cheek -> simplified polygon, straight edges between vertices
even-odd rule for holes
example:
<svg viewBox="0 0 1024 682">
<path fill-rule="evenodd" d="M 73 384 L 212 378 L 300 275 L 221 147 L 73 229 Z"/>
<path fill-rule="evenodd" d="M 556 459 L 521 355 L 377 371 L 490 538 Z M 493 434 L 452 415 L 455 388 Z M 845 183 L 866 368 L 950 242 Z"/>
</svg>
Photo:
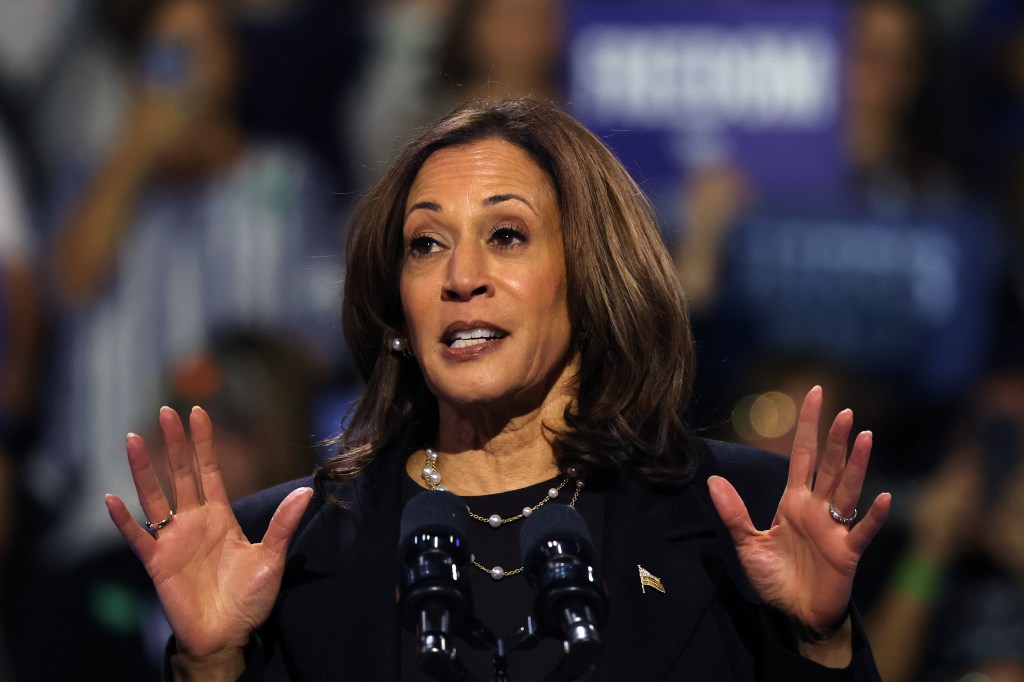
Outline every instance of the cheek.
<svg viewBox="0 0 1024 682">
<path fill-rule="evenodd" d="M 523 302 L 524 311 L 532 317 L 536 330 L 544 333 L 550 337 L 559 336 L 568 336 L 567 331 L 569 326 L 567 306 L 566 287 L 564 276 L 560 275 L 554 267 L 537 273 L 535 277 L 521 279 L 509 285 L 514 289 L 516 297 Z"/>
<path fill-rule="evenodd" d="M 403 276 L 400 280 L 399 292 L 401 305 L 404 316 L 404 329 L 399 330 L 412 341 L 418 338 L 419 334 L 423 332 L 429 318 L 431 309 L 429 302 L 430 295 L 429 288 L 421 282 L 417 282 L 415 278 Z"/>
</svg>

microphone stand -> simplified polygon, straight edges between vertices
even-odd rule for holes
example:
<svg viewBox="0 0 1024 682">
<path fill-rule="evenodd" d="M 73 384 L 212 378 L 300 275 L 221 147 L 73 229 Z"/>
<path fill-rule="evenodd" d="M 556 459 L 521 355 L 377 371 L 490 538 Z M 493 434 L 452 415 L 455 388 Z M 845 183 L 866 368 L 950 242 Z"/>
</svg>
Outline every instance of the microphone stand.
<svg viewBox="0 0 1024 682">
<path fill-rule="evenodd" d="M 527 650 L 536 646 L 541 639 L 537 622 L 533 616 L 528 616 L 525 624 L 502 638 L 497 638 L 486 625 L 474 618 L 463 638 L 468 645 L 477 650 L 489 650 L 494 652 L 491 682 L 512 682 L 508 664 L 508 655 L 517 650 Z M 479 682 L 478 678 L 467 671 L 459 659 L 456 650 L 442 637 L 431 637 L 430 633 L 424 633 L 420 640 L 420 667 L 423 672 L 442 682 Z M 594 661 L 594 652 L 587 632 L 570 633 L 570 639 L 563 642 L 565 653 L 554 670 L 545 677 L 545 682 L 568 682 L 577 678 L 591 668 Z M 583 619 L 589 624 L 594 620 L 586 613 Z M 581 603 L 582 610 L 589 611 L 589 607 Z M 428 643 L 435 645 L 431 650 L 427 650 Z"/>
</svg>

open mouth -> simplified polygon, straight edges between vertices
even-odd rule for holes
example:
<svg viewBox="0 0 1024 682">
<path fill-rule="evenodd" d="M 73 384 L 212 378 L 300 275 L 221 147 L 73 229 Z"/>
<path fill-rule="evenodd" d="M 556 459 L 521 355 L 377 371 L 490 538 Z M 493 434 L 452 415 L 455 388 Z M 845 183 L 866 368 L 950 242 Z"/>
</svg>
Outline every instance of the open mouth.
<svg viewBox="0 0 1024 682">
<path fill-rule="evenodd" d="M 455 331 L 446 334 L 442 341 L 451 348 L 456 349 L 469 347 L 501 339 L 507 336 L 506 332 L 488 328 L 474 328 L 474 329 Z"/>
</svg>

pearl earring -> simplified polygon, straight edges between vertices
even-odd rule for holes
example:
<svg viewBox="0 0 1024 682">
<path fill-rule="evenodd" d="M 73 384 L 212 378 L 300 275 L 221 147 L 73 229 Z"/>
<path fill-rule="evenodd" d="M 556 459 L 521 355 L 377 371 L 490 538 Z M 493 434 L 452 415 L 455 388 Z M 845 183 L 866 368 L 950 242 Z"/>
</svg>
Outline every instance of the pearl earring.
<svg viewBox="0 0 1024 682">
<path fill-rule="evenodd" d="M 390 343 L 392 351 L 405 355 L 408 354 L 408 342 L 403 336 L 396 336 L 392 338 Z"/>
</svg>

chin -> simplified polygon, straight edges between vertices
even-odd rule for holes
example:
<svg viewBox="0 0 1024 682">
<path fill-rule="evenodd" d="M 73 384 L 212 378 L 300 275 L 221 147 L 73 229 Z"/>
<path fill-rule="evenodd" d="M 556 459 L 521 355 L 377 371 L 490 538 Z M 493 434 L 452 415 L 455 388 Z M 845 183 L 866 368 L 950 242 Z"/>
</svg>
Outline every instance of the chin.
<svg viewBox="0 0 1024 682">
<path fill-rule="evenodd" d="M 439 401 L 454 405 L 467 407 L 474 406 L 500 405 L 504 403 L 512 403 L 515 393 L 507 388 L 486 383 L 459 382 L 443 383 L 432 386 L 432 390 Z"/>
</svg>

